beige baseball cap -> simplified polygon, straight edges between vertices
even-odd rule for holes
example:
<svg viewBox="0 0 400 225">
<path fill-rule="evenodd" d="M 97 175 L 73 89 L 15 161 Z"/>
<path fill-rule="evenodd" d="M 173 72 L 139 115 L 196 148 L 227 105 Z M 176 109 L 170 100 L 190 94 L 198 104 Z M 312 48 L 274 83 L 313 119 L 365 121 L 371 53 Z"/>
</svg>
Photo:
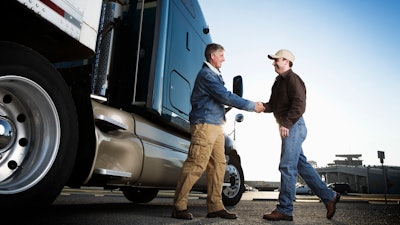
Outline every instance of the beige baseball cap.
<svg viewBox="0 0 400 225">
<path fill-rule="evenodd" d="M 269 60 L 270 59 L 274 59 L 283 58 L 287 59 L 292 62 L 294 62 L 295 58 L 293 54 L 288 50 L 284 49 L 282 49 L 278 51 L 273 55 L 268 55 Z"/>
</svg>

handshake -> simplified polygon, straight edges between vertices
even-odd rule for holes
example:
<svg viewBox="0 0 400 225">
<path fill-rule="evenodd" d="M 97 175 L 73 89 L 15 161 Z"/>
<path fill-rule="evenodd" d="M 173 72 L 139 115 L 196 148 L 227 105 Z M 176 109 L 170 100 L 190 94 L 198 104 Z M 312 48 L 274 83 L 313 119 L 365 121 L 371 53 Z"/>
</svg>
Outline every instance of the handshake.
<svg viewBox="0 0 400 225">
<path fill-rule="evenodd" d="M 260 113 L 264 111 L 265 109 L 265 108 L 262 102 L 256 102 L 256 104 L 254 110 L 255 112 Z"/>
</svg>

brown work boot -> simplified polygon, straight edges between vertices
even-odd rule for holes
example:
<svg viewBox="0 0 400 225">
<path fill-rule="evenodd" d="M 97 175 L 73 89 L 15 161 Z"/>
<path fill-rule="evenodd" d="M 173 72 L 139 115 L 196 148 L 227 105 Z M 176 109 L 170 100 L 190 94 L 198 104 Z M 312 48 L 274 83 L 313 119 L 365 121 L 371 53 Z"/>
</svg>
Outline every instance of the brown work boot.
<svg viewBox="0 0 400 225">
<path fill-rule="evenodd" d="M 327 214 L 326 212 L 326 217 L 327 219 L 331 219 L 334 215 L 336 210 L 336 203 L 338 203 L 340 199 L 340 195 L 337 191 L 336 194 L 334 198 L 327 204 L 326 203 Z"/>
<path fill-rule="evenodd" d="M 213 218 L 218 217 L 226 219 L 236 219 L 237 217 L 235 213 L 231 213 L 227 211 L 224 209 L 222 210 L 210 213 L 207 214 L 207 218 Z"/>
<path fill-rule="evenodd" d="M 282 220 L 287 221 L 293 221 L 293 216 L 289 216 L 282 213 L 278 212 L 274 210 L 275 211 L 273 211 L 269 214 L 265 214 L 263 217 L 263 219 L 274 221 L 278 221 Z"/>
<path fill-rule="evenodd" d="M 193 217 L 192 213 L 188 212 L 188 210 L 177 210 L 173 209 L 172 214 L 172 218 L 188 220 L 192 220 L 193 218 Z"/>
</svg>

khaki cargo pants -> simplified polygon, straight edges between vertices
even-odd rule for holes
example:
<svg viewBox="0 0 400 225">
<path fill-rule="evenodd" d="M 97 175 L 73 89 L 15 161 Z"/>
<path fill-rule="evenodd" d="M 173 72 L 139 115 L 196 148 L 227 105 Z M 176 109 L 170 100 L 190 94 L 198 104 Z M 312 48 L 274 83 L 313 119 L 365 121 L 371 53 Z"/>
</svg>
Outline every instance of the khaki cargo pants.
<svg viewBox="0 0 400 225">
<path fill-rule="evenodd" d="M 178 181 L 174 199 L 174 206 L 176 210 L 186 210 L 187 208 L 188 196 L 193 186 L 201 176 L 206 169 L 207 187 L 207 198 L 206 203 L 208 212 L 215 212 L 224 209 L 221 192 L 226 168 L 226 163 L 224 149 L 224 134 L 222 126 L 206 124 L 191 125 L 191 142 L 187 158 L 184 163 L 182 168 L 180 177 Z"/>
</svg>

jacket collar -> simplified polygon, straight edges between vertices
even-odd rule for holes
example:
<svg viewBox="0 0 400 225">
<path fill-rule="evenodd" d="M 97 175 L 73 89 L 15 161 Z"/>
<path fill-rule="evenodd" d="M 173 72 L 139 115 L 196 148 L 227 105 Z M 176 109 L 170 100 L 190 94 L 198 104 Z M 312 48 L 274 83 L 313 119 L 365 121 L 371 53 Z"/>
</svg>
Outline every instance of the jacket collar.
<svg viewBox="0 0 400 225">
<path fill-rule="evenodd" d="M 279 75 L 282 77 L 283 78 L 284 78 L 288 77 L 291 72 L 292 74 L 292 69 L 290 69 L 286 71 Z"/>
<path fill-rule="evenodd" d="M 208 66 L 212 71 L 218 75 L 222 75 L 221 74 L 220 70 L 216 68 L 208 62 L 206 61 L 204 61 L 204 64 Z"/>
</svg>

